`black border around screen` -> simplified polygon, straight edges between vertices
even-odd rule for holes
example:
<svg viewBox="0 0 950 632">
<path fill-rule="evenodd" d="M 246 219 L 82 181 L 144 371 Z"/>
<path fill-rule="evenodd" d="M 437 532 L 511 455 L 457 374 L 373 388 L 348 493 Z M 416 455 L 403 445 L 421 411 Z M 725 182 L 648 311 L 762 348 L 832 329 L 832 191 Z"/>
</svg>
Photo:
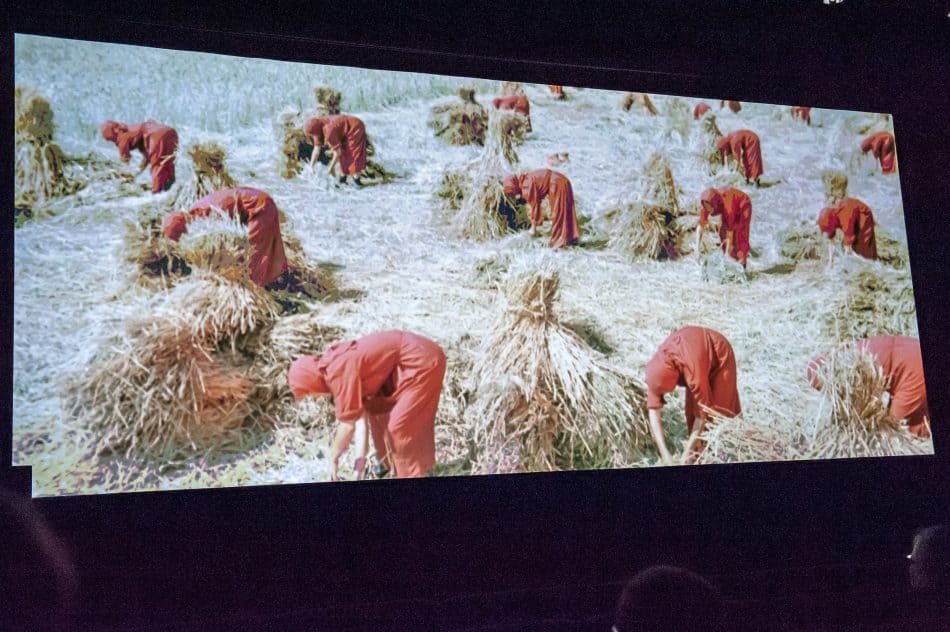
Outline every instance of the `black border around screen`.
<svg viewBox="0 0 950 632">
<path fill-rule="evenodd" d="M 3 36 L 3 85 L 8 96 L 13 88 L 12 32 L 305 62 L 535 82 L 659 93 L 892 113 L 901 159 L 901 186 L 930 406 L 934 419 L 935 456 L 768 463 L 715 466 L 488 476 L 116 494 L 37 499 L 54 522 L 76 529 L 97 529 L 108 523 L 124 529 L 150 531 L 186 520 L 210 530 L 247 529 L 279 534 L 304 530 L 315 535 L 356 534 L 366 538 L 383 537 L 398 523 L 401 530 L 433 535 L 447 530 L 478 535 L 539 532 L 569 534 L 608 522 L 616 529 L 636 529 L 657 536 L 674 523 L 679 537 L 747 538 L 750 530 L 774 528 L 781 523 L 800 525 L 813 516 L 838 517 L 835 534 L 860 525 L 872 517 L 914 525 L 923 516 L 946 511 L 947 474 L 950 469 L 950 431 L 941 423 L 950 414 L 950 398 L 941 387 L 950 371 L 950 348 L 941 329 L 950 313 L 942 244 L 950 243 L 950 224 L 941 215 L 950 200 L 940 188 L 946 172 L 946 142 L 946 113 L 934 111 L 936 85 L 913 87 L 892 67 L 862 76 L 860 85 L 843 77 L 773 73 L 730 75 L 727 69 L 693 74 L 601 67 L 447 53 L 163 25 L 157 32 L 149 23 L 118 20 L 74 21 L 61 14 L 20 13 Z M 0 464 L 8 468 L 11 456 L 12 312 L 12 222 L 2 226 L 3 267 L 2 452 Z M 11 182 L 13 139 L 9 132 L 3 136 L 1 165 Z M 7 129 L 12 129 L 13 101 L 7 97 L 2 111 Z M 2 188 L 6 208 L 12 207 L 12 187 Z"/>
</svg>

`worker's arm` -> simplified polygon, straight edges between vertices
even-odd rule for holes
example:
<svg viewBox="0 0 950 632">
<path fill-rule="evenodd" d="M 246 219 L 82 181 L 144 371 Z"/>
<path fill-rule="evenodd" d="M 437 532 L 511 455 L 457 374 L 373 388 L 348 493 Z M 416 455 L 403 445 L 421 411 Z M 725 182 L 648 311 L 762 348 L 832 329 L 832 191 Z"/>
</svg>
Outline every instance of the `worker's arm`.
<svg viewBox="0 0 950 632">
<path fill-rule="evenodd" d="M 369 427 L 365 414 L 354 423 L 356 458 L 354 462 L 354 470 L 356 474 L 356 479 L 361 480 L 364 478 L 366 469 L 365 465 L 368 451 L 368 435 Z"/>
<path fill-rule="evenodd" d="M 727 231 L 725 238 L 725 251 L 728 255 L 734 251 L 732 249 L 734 236 L 734 231 Z"/>
<path fill-rule="evenodd" d="M 341 169 L 339 169 L 340 162 L 339 159 L 339 152 L 331 148 L 329 151 L 331 156 L 331 160 L 328 166 L 328 173 L 331 175 L 342 175 Z M 341 173 L 337 173 L 338 170 Z"/>
<path fill-rule="evenodd" d="M 681 464 L 690 464 L 698 457 L 699 451 L 695 449 L 702 443 L 699 437 L 705 428 L 706 420 L 704 416 L 701 415 L 696 418 L 696 426 L 688 439 L 683 453 L 681 457 Z"/>
<path fill-rule="evenodd" d="M 353 439 L 356 431 L 356 423 L 345 423 L 337 420 L 337 428 L 331 446 L 331 480 L 335 481 L 339 480 L 339 459 L 346 450 Z"/>
<path fill-rule="evenodd" d="M 700 261 L 702 252 L 701 250 L 703 227 L 701 224 L 698 224 L 696 229 L 695 246 L 696 259 Z"/>
<path fill-rule="evenodd" d="M 665 439 L 662 421 L 662 408 L 654 409 L 652 408 L 648 410 L 650 432 L 655 443 L 660 453 L 661 458 L 665 465 L 672 465 L 675 464 L 666 444 Z"/>
</svg>

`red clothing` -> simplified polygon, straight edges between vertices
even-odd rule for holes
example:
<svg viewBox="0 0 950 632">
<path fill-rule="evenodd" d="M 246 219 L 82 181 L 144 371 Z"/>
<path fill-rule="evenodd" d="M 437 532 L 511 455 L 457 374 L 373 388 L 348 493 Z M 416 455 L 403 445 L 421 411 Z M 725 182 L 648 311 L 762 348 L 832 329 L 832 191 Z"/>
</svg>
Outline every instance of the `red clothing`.
<svg viewBox="0 0 950 632">
<path fill-rule="evenodd" d="M 799 106 L 792 106 L 791 111 L 792 117 L 803 121 L 810 125 L 810 113 L 811 107 Z"/>
<path fill-rule="evenodd" d="M 305 133 L 312 139 L 315 146 L 326 145 L 337 154 L 343 175 L 357 175 L 365 169 L 367 164 L 367 140 L 364 123 L 358 117 L 342 114 L 310 119 L 305 125 Z"/>
<path fill-rule="evenodd" d="M 867 339 L 855 341 L 856 345 L 872 354 L 882 369 L 888 384 L 887 391 L 890 395 L 889 410 L 894 418 L 907 420 L 909 431 L 917 436 L 924 437 L 930 436 L 929 424 L 930 420 L 926 392 L 920 344 L 916 338 L 905 336 L 876 336 Z M 811 361 L 807 370 L 808 381 L 817 389 L 822 388 L 817 372 L 827 359 L 827 354 L 822 354 Z"/>
<path fill-rule="evenodd" d="M 365 414 L 369 423 L 379 459 L 390 456 L 397 477 L 423 477 L 435 464 L 435 445 L 434 426 L 446 365 L 445 354 L 436 342 L 406 331 L 387 331 L 366 336 L 357 340 L 333 344 L 321 357 L 303 357 L 294 362 L 288 375 L 288 382 L 295 397 L 299 399 L 309 394 L 329 393 L 333 396 L 337 419 L 344 423 L 353 423 Z"/>
<path fill-rule="evenodd" d="M 580 231 L 575 212 L 572 186 L 570 180 L 562 174 L 549 169 L 541 169 L 519 175 L 508 176 L 504 182 L 504 189 L 506 194 L 513 197 L 520 196 L 528 203 L 531 209 L 530 218 L 533 226 L 539 226 L 544 222 L 541 204 L 544 198 L 548 198 L 550 208 L 552 225 L 550 243 L 551 247 L 563 247 L 575 244 L 579 239 Z"/>
<path fill-rule="evenodd" d="M 727 105 L 732 112 L 737 113 L 741 110 L 741 104 L 739 101 L 731 100 L 720 100 L 720 110 Z"/>
<path fill-rule="evenodd" d="M 861 201 L 853 198 L 846 198 L 836 205 L 824 208 L 819 215 L 818 226 L 830 239 L 834 241 L 838 228 L 843 231 L 843 245 L 851 246 L 854 252 L 867 259 L 877 259 L 877 253 L 874 227 L 875 223 L 871 209 Z"/>
<path fill-rule="evenodd" d="M 646 406 L 650 409 L 661 409 L 664 404 L 664 396 L 679 386 L 686 386 L 685 414 L 688 432 L 692 432 L 695 418 L 709 419 L 703 407 L 711 409 L 725 416 L 733 417 L 741 413 L 741 409 L 737 387 L 737 372 L 734 352 L 728 340 L 717 331 L 695 326 L 686 326 L 672 333 L 660 346 L 646 366 L 645 381 L 648 389 Z"/>
<path fill-rule="evenodd" d="M 167 190 L 175 181 L 174 155 L 178 145 L 177 132 L 172 128 L 151 120 L 131 126 L 111 120 L 105 122 L 101 128 L 103 138 L 118 145 L 121 162 L 129 162 L 132 149 L 142 152 L 149 166 L 152 180 L 152 192 L 157 193 Z"/>
<path fill-rule="evenodd" d="M 197 217 L 208 217 L 216 207 L 233 218 L 237 215 L 242 223 L 248 226 L 248 237 L 251 248 L 251 256 L 248 264 L 252 281 L 259 286 L 263 287 L 274 281 L 283 272 L 287 270 L 287 261 L 280 231 L 278 209 L 270 196 L 265 192 L 248 187 L 231 187 L 216 191 L 199 200 L 185 213 L 170 213 L 163 222 L 163 232 L 168 238 L 177 241 L 186 230 L 188 222 Z"/>
<path fill-rule="evenodd" d="M 864 154 L 870 151 L 875 158 L 879 160 L 883 173 L 887 174 L 895 172 L 896 166 L 896 160 L 895 143 L 893 135 L 885 130 L 871 135 L 864 140 L 861 145 L 861 149 Z"/>
<path fill-rule="evenodd" d="M 723 250 L 728 256 L 738 261 L 745 267 L 750 249 L 749 237 L 752 209 L 751 201 L 747 195 L 740 190 L 730 187 L 726 187 L 721 189 L 707 188 L 701 195 L 701 207 L 699 219 L 699 226 L 707 226 L 710 216 L 720 216 L 719 236 Z M 731 252 L 725 252 L 728 231 L 733 233 Z"/>
<path fill-rule="evenodd" d="M 711 107 L 705 102 L 701 102 L 694 107 L 693 113 L 693 117 L 695 121 L 702 117 L 702 115 L 709 111 L 710 111 Z"/>
<path fill-rule="evenodd" d="M 500 97 L 493 99 L 492 103 L 494 108 L 500 110 L 513 110 L 522 114 L 527 118 L 527 131 L 532 132 L 530 113 L 530 105 L 526 96 L 522 95 L 512 95 L 510 96 Z"/>
<path fill-rule="evenodd" d="M 724 162 L 729 155 L 734 156 L 741 164 L 744 177 L 749 180 L 757 180 L 764 171 L 759 137 L 754 132 L 747 130 L 738 130 L 721 138 L 716 144 Z"/>
<path fill-rule="evenodd" d="M 549 90 L 556 98 L 560 99 L 564 97 L 564 91 L 563 86 L 559 85 L 548 85 Z"/>
</svg>

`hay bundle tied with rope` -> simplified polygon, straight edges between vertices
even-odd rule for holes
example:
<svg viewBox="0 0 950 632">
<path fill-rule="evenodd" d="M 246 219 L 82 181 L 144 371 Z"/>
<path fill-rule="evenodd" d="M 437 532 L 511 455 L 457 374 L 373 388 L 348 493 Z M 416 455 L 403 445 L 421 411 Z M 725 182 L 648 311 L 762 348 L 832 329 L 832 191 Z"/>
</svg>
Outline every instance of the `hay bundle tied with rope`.
<svg viewBox="0 0 950 632">
<path fill-rule="evenodd" d="M 717 142 L 724 136 L 717 124 L 715 116 L 710 110 L 702 115 L 697 126 L 693 127 L 690 143 L 692 151 L 704 168 L 707 175 L 715 175 L 722 164 L 721 156 L 717 148 Z"/>
<path fill-rule="evenodd" d="M 484 144 L 488 123 L 488 114 L 486 108 L 475 100 L 475 91 L 471 88 L 460 88 L 459 93 L 460 100 L 435 105 L 431 108 L 427 126 L 434 130 L 436 136 L 454 145 Z"/>
<path fill-rule="evenodd" d="M 341 113 L 341 107 L 342 95 L 340 91 L 330 87 L 324 86 L 317 86 L 314 90 L 314 94 L 316 105 L 316 110 L 317 116 L 323 116 L 336 115 Z"/>
<path fill-rule="evenodd" d="M 643 111 L 652 116 L 658 115 L 658 111 L 652 102 L 648 94 L 637 92 L 626 92 L 621 101 L 621 107 L 625 112 L 631 110 L 635 104 L 638 111 Z"/>
<path fill-rule="evenodd" d="M 678 216 L 680 212 L 677 195 L 677 189 L 669 163 L 664 154 L 658 151 L 651 155 L 643 169 L 645 183 L 642 198 L 655 201 L 674 216 Z"/>
<path fill-rule="evenodd" d="M 192 159 L 194 168 L 191 178 L 177 190 L 173 207 L 178 208 L 188 208 L 198 200 L 219 189 L 235 186 L 235 182 L 228 172 L 225 165 L 226 152 L 221 146 L 213 142 L 193 144 L 187 151 L 188 156 Z"/>
<path fill-rule="evenodd" d="M 849 458 L 875 456 L 892 456 L 924 453 L 928 443 L 911 435 L 902 424 L 889 413 L 885 397 L 888 387 L 887 379 L 882 368 L 871 353 L 858 345 L 848 344 L 830 353 L 817 371 L 817 379 L 821 386 L 822 403 L 812 428 L 808 428 L 808 448 L 804 458 L 816 459 L 827 458 Z"/>
<path fill-rule="evenodd" d="M 62 150 L 53 140 L 54 127 L 52 110 L 48 101 L 31 89 L 18 85 L 15 89 L 15 123 L 14 198 L 15 206 L 28 209 L 37 203 L 73 192 L 79 187 L 67 179 L 64 173 L 66 159 Z"/>
<path fill-rule="evenodd" d="M 500 96 L 504 97 L 511 96 L 525 96 L 524 86 L 523 82 L 502 81 L 500 88 Z"/>
<path fill-rule="evenodd" d="M 503 181 L 512 159 L 518 160 L 513 150 L 509 124 L 514 119 L 505 112 L 491 112 L 489 122 L 489 131 L 485 145 L 478 159 L 469 166 L 470 179 L 467 191 L 452 222 L 452 229 L 461 237 L 481 241 L 499 238 L 520 224 L 527 214 L 523 207 L 504 193 Z"/>
<path fill-rule="evenodd" d="M 676 243 L 677 231 L 673 216 L 660 204 L 647 201 L 636 201 L 627 203 L 620 203 L 607 210 L 607 214 L 616 216 L 615 226 L 611 233 L 608 243 L 610 247 L 624 254 L 632 261 L 656 260 L 666 258 L 675 258 L 677 251 Z"/>
<path fill-rule="evenodd" d="M 848 179 L 847 174 L 842 171 L 835 169 L 823 169 L 821 172 L 821 179 L 825 195 L 826 204 L 831 205 L 836 204 L 843 200 L 847 197 Z"/>
<path fill-rule="evenodd" d="M 828 329 L 835 340 L 844 341 L 886 334 L 916 336 L 918 332 L 914 296 L 909 271 L 896 271 L 870 263 L 856 262 L 855 269 L 845 269 L 844 287 L 832 300 L 827 318 Z"/>
<path fill-rule="evenodd" d="M 665 132 L 667 136 L 671 137 L 674 132 L 685 141 L 689 136 L 692 117 L 691 109 L 684 99 L 675 96 L 667 99 L 664 111 L 666 122 Z"/>
<path fill-rule="evenodd" d="M 609 366 L 601 354 L 588 346 L 578 335 L 561 323 L 554 309 L 560 286 L 559 274 L 550 262 L 536 262 L 535 268 L 516 271 L 509 276 L 505 292 L 505 304 L 475 356 L 470 385 L 472 400 L 466 412 L 479 451 L 475 469 L 486 473 L 609 467 L 630 465 L 647 437 L 645 390 L 639 382 Z"/>
<path fill-rule="evenodd" d="M 68 382 L 64 396 L 64 405 L 67 415 L 90 429 L 96 437 L 95 444 L 98 452 L 124 455 L 147 454 L 173 460 L 194 451 L 236 440 L 235 431 L 242 426 L 249 412 L 248 401 L 251 385 L 247 377 L 214 353 L 211 345 L 193 335 L 191 323 L 186 316 L 163 312 L 131 325 L 126 332 L 110 343 L 104 353 Z"/>
</svg>

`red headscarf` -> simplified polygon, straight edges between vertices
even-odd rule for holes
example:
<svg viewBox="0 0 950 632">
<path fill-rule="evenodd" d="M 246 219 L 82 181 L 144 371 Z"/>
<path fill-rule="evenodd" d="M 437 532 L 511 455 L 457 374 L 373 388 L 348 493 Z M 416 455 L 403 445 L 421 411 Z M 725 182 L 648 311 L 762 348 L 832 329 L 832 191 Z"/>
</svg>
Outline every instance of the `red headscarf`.
<svg viewBox="0 0 950 632">
<path fill-rule="evenodd" d="M 163 234 L 168 238 L 174 241 L 178 241 L 187 228 L 187 222 L 188 218 L 186 213 L 180 211 L 167 214 L 163 221 L 162 228 Z"/>
<path fill-rule="evenodd" d="M 115 142 L 120 132 L 127 131 L 127 126 L 121 123 L 111 120 L 106 120 L 100 127 L 101 133 L 104 139 L 111 142 Z"/>
<path fill-rule="evenodd" d="M 719 211 L 721 214 L 724 210 L 724 202 L 720 193 L 716 188 L 708 188 L 701 193 L 700 200 L 701 205 L 700 214 L 700 224 L 704 225 L 713 211 Z M 707 210 L 707 204 L 711 207 Z"/>
<path fill-rule="evenodd" d="M 515 175 L 509 175 L 504 179 L 503 184 L 504 193 L 510 197 L 515 197 L 522 194 L 519 178 Z"/>
<path fill-rule="evenodd" d="M 288 385 L 296 400 L 302 399 L 308 395 L 317 395 L 329 393 L 330 389 L 326 383 L 324 370 L 320 365 L 320 356 L 303 356 L 293 361 L 288 372 Z"/>
</svg>

